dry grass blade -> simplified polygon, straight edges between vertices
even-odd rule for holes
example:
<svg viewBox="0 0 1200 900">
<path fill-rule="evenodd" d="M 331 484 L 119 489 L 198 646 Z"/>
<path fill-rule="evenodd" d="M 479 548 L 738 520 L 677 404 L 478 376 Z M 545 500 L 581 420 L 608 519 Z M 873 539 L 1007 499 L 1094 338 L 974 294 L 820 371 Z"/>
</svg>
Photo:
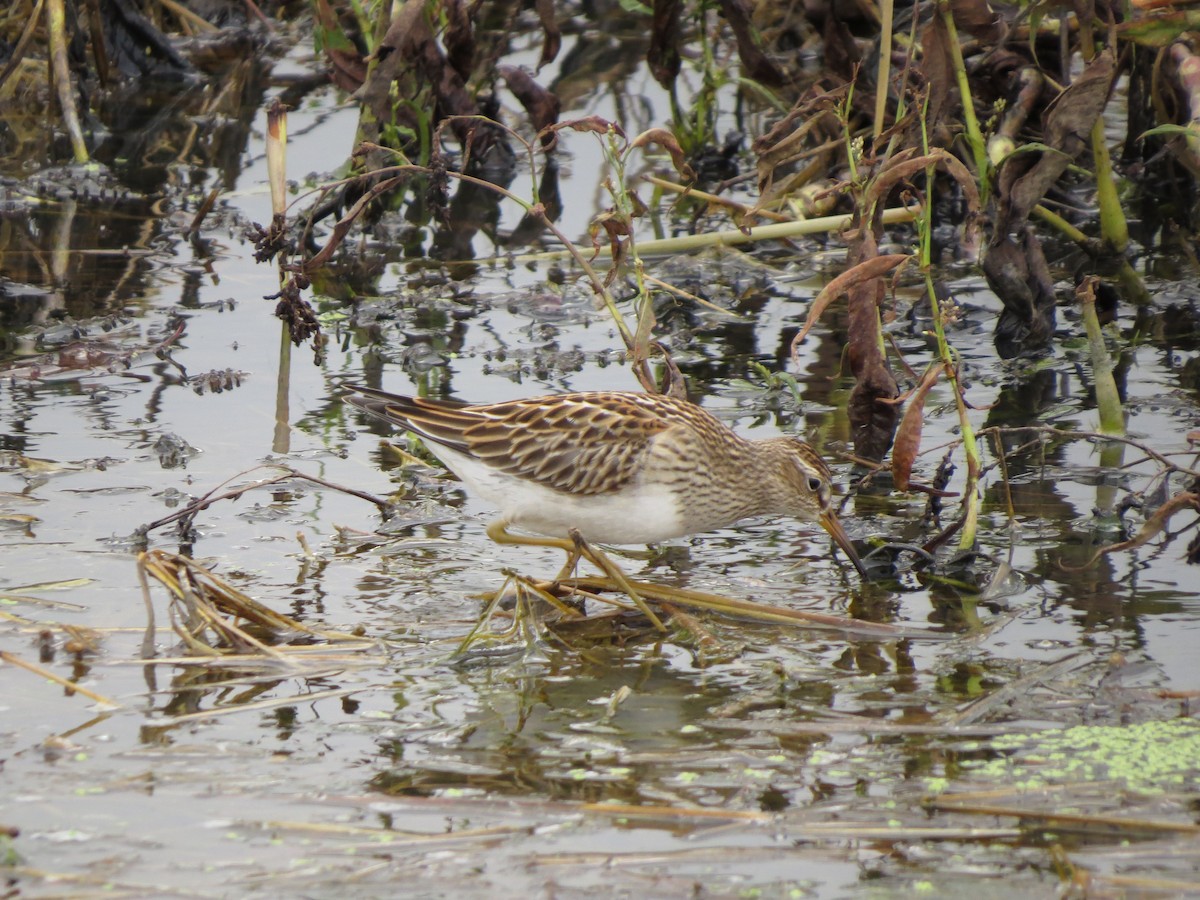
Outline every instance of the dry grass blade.
<svg viewBox="0 0 1200 900">
<path fill-rule="evenodd" d="M 796 852 L 794 848 L 734 847 L 688 847 L 683 850 L 603 852 L 572 852 L 534 855 L 528 860 L 531 866 L 599 866 L 610 869 L 625 866 L 631 867 L 657 863 L 681 865 L 688 862 L 713 864 L 719 859 L 723 865 L 736 861 L 771 860 Z M 854 840 L 898 842 L 973 840 L 978 841 L 1013 840 L 1022 837 L 1022 830 L 1014 828 L 965 828 L 890 826 L 850 823 L 796 823 L 793 833 L 796 842 Z"/>
<path fill-rule="evenodd" d="M 320 700 L 338 698 L 370 690 L 369 686 L 360 685 L 352 688 L 333 689 L 305 694 L 287 695 L 254 702 L 233 705 L 153 720 L 154 727 L 162 727 L 200 720 L 209 720 L 232 714 L 253 711 L 259 711 L 303 703 L 312 703 Z"/>
<path fill-rule="evenodd" d="M 397 846 L 470 842 L 478 839 L 529 833 L 531 829 L 527 826 L 491 826 L 476 828 L 467 828 L 450 832 L 425 833 L 406 830 L 375 828 L 334 823 L 325 823 L 276 820 L 259 822 L 249 821 L 234 823 L 242 827 L 253 827 L 269 832 L 282 831 L 333 836 L 385 838 L 389 848 Z"/>
<path fill-rule="evenodd" d="M 1161 506 L 1144 522 L 1137 535 L 1129 540 L 1099 548 L 1086 562 L 1079 566 L 1069 567 L 1058 563 L 1066 571 L 1080 571 L 1090 568 L 1098 559 L 1107 554 L 1138 548 L 1146 544 L 1158 534 L 1166 529 L 1170 519 L 1174 514 L 1184 509 L 1200 510 L 1200 494 L 1189 492 L 1183 492 L 1174 496 Z"/>
<path fill-rule="evenodd" d="M 881 277 L 912 258 L 907 254 L 891 254 L 867 259 L 833 279 L 819 293 L 810 306 L 808 315 L 802 328 L 792 341 L 792 353 L 794 359 L 799 346 L 830 303 L 856 286 Z"/>
<path fill-rule="evenodd" d="M 1118 816 L 1046 811 L 1025 808 L 980 804 L 962 804 L 954 802 L 954 796 L 950 795 L 929 800 L 926 804 L 929 808 L 944 812 L 953 812 L 993 816 L 1005 816 L 1040 822 L 1057 831 L 1068 830 L 1109 835 L 1117 833 L 1131 837 L 1137 834 L 1160 833 L 1200 834 L 1200 825 L 1144 819 L 1124 818 Z"/>
<path fill-rule="evenodd" d="M 955 727 L 938 724 L 918 724 L 893 722 L 863 715 L 846 715 L 838 718 L 820 718 L 809 721 L 746 721 L 729 718 L 701 720 L 695 723 L 706 729 L 717 731 L 751 733 L 793 738 L 800 735 L 856 735 L 867 736 L 890 735 L 928 735 L 940 737 L 965 738 L 975 737 L 986 738 L 1001 734 L 1010 734 L 1020 731 L 1011 724 Z"/>
<path fill-rule="evenodd" d="M 286 646 L 288 661 L 305 663 L 306 667 L 316 665 L 342 670 L 349 666 L 361 665 L 363 654 L 381 649 L 381 642 L 362 640 L 358 643 L 340 643 L 336 652 L 325 645 Z M 240 670 L 262 661 L 262 655 L 257 653 L 239 654 L 230 653 L 203 660 L 205 668 L 214 671 L 229 668 Z M 194 656 L 155 656 L 153 662 L 159 665 L 193 665 L 198 662 Z M 148 663 L 144 657 L 106 660 L 107 666 L 144 666 Z M 313 677 L 311 673 L 305 673 L 309 677 Z"/>
<path fill-rule="evenodd" d="M 709 610 L 715 612 L 767 622 L 803 625 L 883 638 L 917 638 L 946 641 L 954 636 L 948 633 L 919 628 L 893 625 L 736 599 L 708 593 L 630 580 L 629 585 L 644 599 Z M 570 584 L 586 591 L 619 590 L 624 589 L 609 579 L 600 577 L 583 577 L 571 580 Z M 553 586 L 546 582 L 539 587 L 548 590 Z"/>
<path fill-rule="evenodd" d="M 124 898 L 141 898 L 155 896 L 209 898 L 213 895 L 208 891 L 193 891 L 174 885 L 151 884 L 143 882 L 125 882 L 114 879 L 111 872 L 95 873 L 80 873 L 44 869 L 27 866 L 5 867 L 5 875 L 9 878 L 41 882 L 46 885 L 73 885 L 96 890 L 76 891 L 58 890 L 52 895 L 60 897 L 91 897 L 102 896 L 109 900 L 120 900 Z"/>
<path fill-rule="evenodd" d="M 51 600 L 11 591 L 0 591 L 0 601 L 15 603 L 21 603 L 40 606 L 53 609 L 80 611 L 87 608 L 83 605 Z"/>
<path fill-rule="evenodd" d="M 738 229 L 707 232 L 683 237 L 638 241 L 638 254 L 643 258 L 660 255 L 687 253 L 715 246 L 733 246 L 748 243 L 783 239 L 812 234 L 838 232 L 855 224 L 853 214 L 842 214 L 806 220 L 784 222 L 753 227 L 744 231 Z M 566 259 L 572 255 L 569 250 L 560 250 L 520 255 L 511 259 L 517 263 Z M 883 225 L 911 221 L 916 214 L 907 208 L 891 208 L 883 212 L 881 219 Z M 600 246 L 597 256 L 604 257 L 609 254 L 608 247 Z M 488 259 L 480 259 L 476 262 L 504 261 L 509 258 L 495 257 Z"/>
<path fill-rule="evenodd" d="M 230 647 L 254 651 L 291 665 L 287 655 L 248 634 L 231 619 L 239 619 L 251 623 L 273 634 L 296 633 L 328 641 L 362 641 L 359 637 L 313 629 L 296 620 L 278 613 L 231 586 L 194 560 L 159 550 L 142 553 L 138 562 L 140 573 L 153 578 L 169 590 L 172 598 L 172 620 L 176 633 L 192 650 L 201 655 L 225 655 Z M 176 613 L 183 620 L 175 623 Z"/>
<path fill-rule="evenodd" d="M 1028 675 L 1019 678 L 970 703 L 947 718 L 945 722 L 945 727 L 954 728 L 978 722 L 992 711 L 1008 704 L 1017 698 L 1027 696 L 1031 689 L 1037 685 L 1052 681 L 1073 670 L 1089 663 L 1092 659 L 1089 655 L 1082 653 L 1074 653 L 1041 667 Z"/>
<path fill-rule="evenodd" d="M 115 708 L 120 708 L 121 704 L 95 692 L 91 691 L 36 664 L 22 659 L 6 651 L 0 651 L 0 661 L 16 666 L 64 687 L 69 691 L 76 692 L 97 702 Z"/>
<path fill-rule="evenodd" d="M 665 806 L 661 805 L 637 805 L 604 802 L 606 803 L 581 803 L 578 808 L 583 811 L 623 817 L 685 819 L 692 818 L 733 820 L 755 822 L 770 822 L 775 820 L 775 814 L 749 810 L 738 810 L 698 807 Z"/>
</svg>

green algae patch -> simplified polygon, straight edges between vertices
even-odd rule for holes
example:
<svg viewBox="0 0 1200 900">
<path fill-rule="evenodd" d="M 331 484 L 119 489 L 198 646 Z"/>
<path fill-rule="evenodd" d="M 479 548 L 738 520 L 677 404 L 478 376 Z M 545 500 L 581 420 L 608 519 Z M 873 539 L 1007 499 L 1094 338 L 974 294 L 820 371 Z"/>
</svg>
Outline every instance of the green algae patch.
<svg viewBox="0 0 1200 900">
<path fill-rule="evenodd" d="M 1057 784 L 1102 781 L 1119 782 L 1128 790 L 1149 794 L 1200 790 L 1200 723 L 1189 718 L 1119 726 L 1079 726 L 1033 734 L 999 735 L 991 743 L 991 749 L 1004 755 L 997 759 L 961 762 L 964 773 L 976 778 L 1001 781 L 1010 787 L 1033 790 Z"/>
</svg>

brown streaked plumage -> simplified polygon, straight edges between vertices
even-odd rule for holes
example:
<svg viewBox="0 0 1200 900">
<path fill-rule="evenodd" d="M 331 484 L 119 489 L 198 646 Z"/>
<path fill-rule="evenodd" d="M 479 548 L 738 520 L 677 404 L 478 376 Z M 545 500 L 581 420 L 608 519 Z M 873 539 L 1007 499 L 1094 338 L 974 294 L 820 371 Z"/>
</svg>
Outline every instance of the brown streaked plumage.
<svg viewBox="0 0 1200 900">
<path fill-rule="evenodd" d="M 357 394 L 346 397 L 347 402 L 424 438 L 430 450 L 475 491 L 500 508 L 503 524 L 559 538 L 576 529 L 587 541 L 614 544 L 649 543 L 720 528 L 752 516 L 783 515 L 821 523 L 862 573 L 863 567 L 831 507 L 830 470 L 812 447 L 798 438 L 780 437 L 751 441 L 741 437 L 701 407 L 666 396 L 627 392 L 584 392 L 472 406 L 457 402 L 396 395 L 365 387 L 348 386 Z"/>
</svg>

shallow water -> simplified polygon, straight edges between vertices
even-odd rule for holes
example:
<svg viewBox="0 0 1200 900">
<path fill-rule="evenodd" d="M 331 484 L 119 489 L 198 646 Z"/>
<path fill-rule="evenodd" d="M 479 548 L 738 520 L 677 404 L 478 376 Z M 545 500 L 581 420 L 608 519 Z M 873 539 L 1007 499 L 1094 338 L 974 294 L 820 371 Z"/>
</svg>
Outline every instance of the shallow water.
<svg viewBox="0 0 1200 900">
<path fill-rule="evenodd" d="M 483 402 L 566 390 L 635 389 L 611 322 L 578 286 L 557 290 L 545 264 L 486 262 L 440 270 L 409 265 L 389 236 L 368 238 L 363 255 L 376 269 L 317 287 L 330 341 L 323 363 L 296 349 L 280 402 L 276 271 L 254 263 L 242 230 L 269 217 L 260 117 L 253 113 L 277 88 L 247 77 L 248 111 L 213 110 L 192 96 L 152 123 L 165 144 L 198 117 L 213 124 L 207 144 L 140 176 L 139 189 L 171 198 L 121 207 L 74 200 L 6 211 L 5 280 L 0 283 L 6 370 L 0 390 L 0 590 L 5 592 L 0 649 L 45 668 L 121 704 L 115 711 L 9 664 L 0 707 L 1 825 L 15 828 L 23 894 L 344 896 L 349 890 L 420 895 L 505 893 L 711 895 L 981 890 L 1049 894 L 1060 887 L 1044 838 L 1008 817 L 926 812 L 921 801 L 939 778 L 960 792 L 997 786 L 972 779 L 959 763 L 988 754 L 986 735 L 1082 724 L 1129 724 L 1186 715 L 1195 680 L 1200 607 L 1184 554 L 1191 530 L 1083 565 L 1098 545 L 1123 540 L 1142 520 L 1095 513 L 1156 487 L 1157 466 L 1127 446 L 1120 469 L 1088 441 L 1059 440 L 987 474 L 979 556 L 960 585 L 907 572 L 866 587 L 831 558 L 823 532 L 792 522 L 757 522 L 679 541 L 622 564 L 640 579 L 944 632 L 945 640 L 849 638 L 839 633 L 702 616 L 712 643 L 677 634 L 658 643 L 643 628 L 600 620 L 547 633 L 533 651 L 456 661 L 453 654 L 507 569 L 547 576 L 562 563 L 555 552 L 493 546 L 484 534 L 491 510 L 432 467 L 402 466 L 379 443 L 388 430 L 339 403 L 339 383 L 362 382 Z M 774 249 L 770 265 L 734 251 L 652 262 L 653 272 L 738 314 L 663 304 L 660 330 L 703 405 L 749 436 L 806 433 L 827 451 L 844 486 L 848 380 L 837 375 L 845 320 L 831 314 L 790 364 L 787 349 L 813 295 L 842 262 L 836 245 Z M 399 517 L 385 523 L 371 503 L 302 481 L 265 488 L 203 510 L 185 540 L 166 527 L 150 532 L 150 547 L 191 553 L 245 593 L 314 627 L 366 634 L 374 648 L 305 662 L 219 667 L 142 659 L 147 618 L 135 563 L 136 530 L 219 486 L 269 477 L 277 464 L 398 501 Z M 962 354 L 973 423 L 1094 428 L 1089 366 L 1081 346 L 1036 364 L 999 362 L 989 336 L 998 303 L 966 268 L 948 274 L 965 314 L 950 338 Z M 1181 282 L 1155 285 L 1162 308 L 1121 311 L 1121 333 L 1144 335 L 1122 358 L 1130 435 L 1190 466 L 1186 436 L 1196 422 L 1194 291 Z M 289 119 L 291 172 L 326 172 L 349 154 L 355 112 L 331 89 L 316 93 Z M 924 497 L 878 490 L 854 495 L 842 515 L 853 535 L 922 543 Z M 572 135 L 563 165 L 569 233 L 582 235 L 599 197 L 594 139 Z M 1190 822 L 1185 801 L 1125 795 L 1113 780 L 1102 801 L 1145 818 Z M 958 424 L 949 390 L 939 385 L 928 400 L 923 448 L 954 441 Z M 1102 875 L 1122 870 L 1109 842 L 1066 834 L 1074 862 Z M 182 237 L 201 194 L 215 184 L 226 191 L 198 242 Z M 764 390 L 749 361 L 796 376 L 803 402 Z M 902 315 L 891 327 L 911 364 L 925 362 L 924 340 Z M 604 105 L 636 86 L 621 81 L 579 98 L 577 109 L 617 116 Z M 157 654 L 182 655 L 155 584 Z M 218 393 L 194 390 L 190 376 L 231 370 L 240 384 Z M 1194 882 L 1194 861 L 1167 853 L 1151 871 Z M 65 627 L 87 630 L 94 649 L 77 657 L 63 644 Z M 1009 552 L 1013 574 L 979 595 Z M 928 479 L 944 452 L 932 449 L 917 466 Z M 498 252 L 482 233 L 472 241 L 477 259 Z M 515 227 L 520 211 L 501 207 L 500 231 Z M 1034 792 L 1019 801 L 1037 809 L 1054 799 Z M 299 52 L 275 73 L 305 68 Z M 1194 770 L 1174 789 L 1196 792 Z M 155 351 L 182 324 L 165 357 Z M 1176 474 L 1164 498 L 1187 484 Z"/>
</svg>

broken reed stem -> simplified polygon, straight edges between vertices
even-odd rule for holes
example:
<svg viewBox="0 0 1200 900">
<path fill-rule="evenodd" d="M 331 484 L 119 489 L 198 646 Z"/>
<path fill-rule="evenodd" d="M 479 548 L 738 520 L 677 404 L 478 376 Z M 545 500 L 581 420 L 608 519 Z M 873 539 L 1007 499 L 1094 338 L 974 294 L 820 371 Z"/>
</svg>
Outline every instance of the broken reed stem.
<svg viewBox="0 0 1200 900">
<path fill-rule="evenodd" d="M 1089 236 L 1054 212 L 1040 204 L 1034 207 L 1033 213 L 1062 234 L 1079 245 L 1085 252 L 1097 256 L 1106 253 L 1097 240 Z M 1120 281 L 1123 293 L 1126 299 L 1133 304 L 1140 307 L 1149 305 L 1152 300 L 1140 276 L 1124 255 L 1117 255 L 1116 260 L 1116 277 Z"/>
<path fill-rule="evenodd" d="M 640 241 L 638 247 L 640 257 L 690 252 L 717 246 L 729 246 L 815 234 L 838 232 L 852 225 L 853 213 L 758 226 L 743 231 L 735 229 L 659 240 Z M 574 255 L 569 249 L 516 256 L 512 258 L 514 262 L 533 262 L 562 260 Z M 894 208 L 883 211 L 881 221 L 886 225 L 912 221 L 916 213 L 906 208 Z M 611 253 L 607 245 L 598 248 L 597 255 L 603 257 Z"/>
<path fill-rule="evenodd" d="M 79 164 L 89 163 L 90 158 L 83 136 L 75 101 L 67 53 L 67 42 L 64 0 L 47 0 L 46 9 L 52 72 L 63 121 L 69 136 L 75 162 Z"/>
<path fill-rule="evenodd" d="M 119 703 L 98 693 L 89 690 L 39 665 L 22 659 L 6 651 L 0 651 L 0 660 L 11 665 L 24 669 L 32 673 L 62 686 L 70 692 L 78 693 L 98 703 L 117 709 L 121 707 Z"/>
</svg>

